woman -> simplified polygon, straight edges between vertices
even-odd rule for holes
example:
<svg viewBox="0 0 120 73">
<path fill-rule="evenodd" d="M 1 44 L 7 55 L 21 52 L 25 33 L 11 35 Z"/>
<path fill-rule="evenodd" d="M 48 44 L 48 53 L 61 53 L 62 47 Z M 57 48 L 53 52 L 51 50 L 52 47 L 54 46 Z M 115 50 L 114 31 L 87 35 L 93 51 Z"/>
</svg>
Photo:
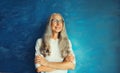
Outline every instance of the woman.
<svg viewBox="0 0 120 73">
<path fill-rule="evenodd" d="M 73 53 L 71 43 L 67 36 L 65 28 L 65 25 L 63 17 L 58 13 L 53 13 L 50 18 L 47 27 L 46 31 L 43 37 L 44 38 L 39 38 L 36 43 L 35 50 L 36 50 L 35 55 L 35 64 L 37 72 L 46 73 L 67 73 L 67 70 L 70 69 L 74 69 L 75 67 L 75 57 Z"/>
</svg>

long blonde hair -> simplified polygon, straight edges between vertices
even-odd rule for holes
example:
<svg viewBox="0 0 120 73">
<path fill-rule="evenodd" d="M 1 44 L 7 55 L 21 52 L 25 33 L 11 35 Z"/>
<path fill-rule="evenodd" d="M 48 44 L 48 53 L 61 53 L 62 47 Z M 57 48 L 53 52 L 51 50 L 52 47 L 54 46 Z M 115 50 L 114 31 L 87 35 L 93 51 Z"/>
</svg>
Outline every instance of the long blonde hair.
<svg viewBox="0 0 120 73">
<path fill-rule="evenodd" d="M 58 14 L 59 15 L 62 17 L 63 21 L 63 27 L 61 32 L 59 32 L 59 34 L 58 38 L 59 42 L 58 41 L 59 48 L 61 52 L 61 57 L 64 58 L 68 55 L 70 54 L 70 50 L 69 41 L 66 33 L 65 24 L 63 17 L 61 15 L 62 14 L 56 13 L 54 13 L 50 16 L 48 24 L 46 28 L 46 30 L 42 38 L 42 41 L 40 49 L 41 54 L 45 57 L 50 55 L 51 51 L 50 50 L 50 43 L 49 42 L 51 38 L 52 33 L 51 26 L 51 22 L 53 15 Z"/>
</svg>

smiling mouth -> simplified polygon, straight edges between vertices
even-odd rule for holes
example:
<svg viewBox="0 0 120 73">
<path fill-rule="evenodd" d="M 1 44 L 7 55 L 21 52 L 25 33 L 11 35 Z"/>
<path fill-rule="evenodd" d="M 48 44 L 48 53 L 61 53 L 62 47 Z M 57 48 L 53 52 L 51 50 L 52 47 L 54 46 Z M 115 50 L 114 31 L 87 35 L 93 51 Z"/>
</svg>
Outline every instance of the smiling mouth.
<svg viewBox="0 0 120 73">
<path fill-rule="evenodd" d="M 60 29 L 60 27 L 55 27 L 56 29 Z"/>
</svg>

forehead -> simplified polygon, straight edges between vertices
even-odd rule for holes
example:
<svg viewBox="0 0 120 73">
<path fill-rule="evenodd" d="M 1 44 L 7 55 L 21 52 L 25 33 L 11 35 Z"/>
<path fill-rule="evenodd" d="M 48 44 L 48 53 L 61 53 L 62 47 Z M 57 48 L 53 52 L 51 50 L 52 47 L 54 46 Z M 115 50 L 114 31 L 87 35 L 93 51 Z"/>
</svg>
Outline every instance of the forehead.
<svg viewBox="0 0 120 73">
<path fill-rule="evenodd" d="M 52 19 L 62 19 L 61 15 L 57 14 L 53 14 L 55 15 L 52 15 Z"/>
</svg>

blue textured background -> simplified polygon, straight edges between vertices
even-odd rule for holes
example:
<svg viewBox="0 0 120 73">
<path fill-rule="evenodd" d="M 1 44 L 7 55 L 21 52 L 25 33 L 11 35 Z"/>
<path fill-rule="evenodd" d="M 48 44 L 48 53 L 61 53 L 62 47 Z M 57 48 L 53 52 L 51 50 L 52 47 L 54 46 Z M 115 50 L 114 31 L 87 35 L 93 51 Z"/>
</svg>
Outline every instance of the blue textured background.
<svg viewBox="0 0 120 73">
<path fill-rule="evenodd" d="M 41 37 L 44 31 L 45 26 L 47 23 L 48 18 L 52 12 L 58 12 L 62 14 L 65 18 L 67 31 L 70 39 L 72 41 L 74 53 L 75 53 L 76 57 L 77 64 L 76 65 L 76 69 L 73 71 L 70 70 L 69 73 L 120 73 L 119 71 L 120 67 L 120 1 L 118 0 L 0 0 L 0 72 L 27 73 L 37 73 L 35 72 L 34 63 L 34 54 L 35 50 L 34 49 L 35 43 L 37 38 Z"/>
</svg>

